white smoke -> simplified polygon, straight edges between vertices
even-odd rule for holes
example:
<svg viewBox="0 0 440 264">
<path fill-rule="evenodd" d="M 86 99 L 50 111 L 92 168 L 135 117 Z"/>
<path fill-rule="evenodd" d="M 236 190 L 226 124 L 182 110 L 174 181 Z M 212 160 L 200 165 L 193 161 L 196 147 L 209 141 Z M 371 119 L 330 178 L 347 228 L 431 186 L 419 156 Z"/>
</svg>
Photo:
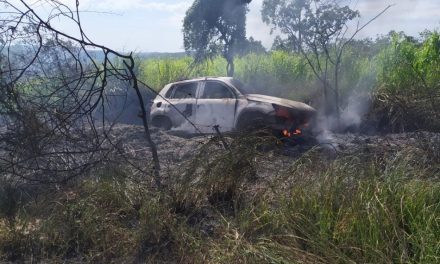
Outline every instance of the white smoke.
<svg viewBox="0 0 440 264">
<path fill-rule="evenodd" d="M 345 131 L 347 130 L 354 131 L 358 131 L 362 123 L 363 119 L 368 112 L 370 108 L 370 100 L 367 95 L 355 93 L 348 98 L 348 103 L 345 109 L 341 113 L 339 130 Z"/>
<path fill-rule="evenodd" d="M 349 95 L 346 106 L 340 111 L 339 121 L 336 114 L 328 115 L 323 111 L 319 111 L 318 117 L 317 117 L 314 131 L 317 141 L 321 144 L 330 146 L 333 148 L 337 148 L 337 144 L 333 133 L 364 133 L 362 126 L 371 106 L 371 100 L 369 94 L 355 91 Z"/>
</svg>

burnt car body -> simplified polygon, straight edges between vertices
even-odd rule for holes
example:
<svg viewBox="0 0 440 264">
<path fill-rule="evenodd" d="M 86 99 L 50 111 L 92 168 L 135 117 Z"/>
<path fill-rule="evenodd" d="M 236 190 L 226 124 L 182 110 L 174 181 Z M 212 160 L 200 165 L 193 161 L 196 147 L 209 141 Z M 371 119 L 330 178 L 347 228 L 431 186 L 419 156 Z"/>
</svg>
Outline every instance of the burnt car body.
<svg viewBox="0 0 440 264">
<path fill-rule="evenodd" d="M 228 77 L 206 77 L 171 83 L 165 86 L 153 102 L 150 115 L 152 125 L 167 130 L 171 129 L 183 131 L 189 133 L 214 133 L 214 126 L 222 132 L 229 132 L 252 129 L 263 126 L 271 128 L 277 135 L 289 137 L 300 133 L 309 123 L 316 113 L 315 109 L 305 103 L 259 94 L 246 94 L 243 90 L 243 86 L 238 80 Z"/>
</svg>

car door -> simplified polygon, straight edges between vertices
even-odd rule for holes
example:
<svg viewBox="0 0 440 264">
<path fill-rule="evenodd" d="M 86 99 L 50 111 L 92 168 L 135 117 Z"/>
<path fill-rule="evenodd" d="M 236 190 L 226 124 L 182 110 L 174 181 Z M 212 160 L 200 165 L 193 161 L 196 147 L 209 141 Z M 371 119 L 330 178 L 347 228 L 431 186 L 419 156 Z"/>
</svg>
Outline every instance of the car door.
<svg viewBox="0 0 440 264">
<path fill-rule="evenodd" d="M 196 124 L 201 131 L 205 133 L 214 133 L 214 126 L 219 126 L 220 131 L 223 132 L 232 131 L 234 125 L 236 104 L 237 102 L 235 94 L 232 92 L 231 88 L 222 82 L 211 80 L 202 81 L 202 85 L 197 104 Z"/>
<path fill-rule="evenodd" d="M 199 82 L 185 82 L 183 83 L 179 83 L 174 85 L 169 92 L 169 102 L 172 103 L 168 105 L 167 116 L 171 119 L 174 129 L 192 133 L 197 131 L 191 123 L 195 123 L 196 114 L 196 110 L 197 94 L 199 87 Z"/>
</svg>

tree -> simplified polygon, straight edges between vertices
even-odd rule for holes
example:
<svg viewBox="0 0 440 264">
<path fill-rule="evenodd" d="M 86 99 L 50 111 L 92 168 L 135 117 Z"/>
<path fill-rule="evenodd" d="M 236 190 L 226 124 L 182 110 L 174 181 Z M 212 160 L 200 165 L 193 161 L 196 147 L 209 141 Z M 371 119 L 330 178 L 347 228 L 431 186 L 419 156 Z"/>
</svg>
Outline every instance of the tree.
<svg viewBox="0 0 440 264">
<path fill-rule="evenodd" d="M 339 79 L 342 55 L 346 47 L 361 30 L 386 11 L 390 6 L 386 8 L 375 17 L 363 25 L 357 24 L 356 28 L 349 35 L 349 23 L 354 20 L 360 17 L 359 12 L 351 9 L 348 5 L 343 5 L 343 0 L 263 0 L 262 18 L 264 22 L 273 26 L 273 30 L 278 28 L 286 37 L 285 43 L 290 44 L 292 51 L 298 52 L 303 55 L 317 78 L 322 84 L 326 113 L 330 115 L 334 113 L 339 123 L 340 110 Z M 277 43 L 282 43 L 279 38 Z"/>
<path fill-rule="evenodd" d="M 150 145 L 153 161 L 153 174 L 156 185 L 160 188 L 160 165 L 156 147 L 150 135 L 146 107 L 141 91 L 141 85 L 136 76 L 135 61 L 132 54 L 123 54 L 102 45 L 93 42 L 84 32 L 80 21 L 79 0 L 73 1 L 69 4 L 54 0 L 46 0 L 35 2 L 22 0 L 16 1 L 0 0 L 2 11 L 0 15 L 0 53 L 3 57 L 0 61 L 0 118 L 4 119 L 7 127 L 6 133 L 0 133 L 0 172 L 33 182 L 46 183 L 63 183 L 108 160 L 110 154 L 116 147 L 108 136 L 113 126 L 104 120 L 97 120 L 94 114 L 101 107 L 104 114 L 106 97 L 109 91 L 109 83 L 115 82 L 116 86 L 134 90 L 137 96 L 146 139 Z M 66 19 L 77 27 L 78 35 L 70 35 L 54 26 L 56 19 Z"/>
<path fill-rule="evenodd" d="M 277 35 L 274 40 L 271 49 L 272 51 L 276 51 L 279 50 L 287 52 L 291 51 L 295 49 L 295 43 L 288 38 L 286 39 L 281 38 L 279 35 Z"/>
<path fill-rule="evenodd" d="M 266 50 L 260 41 L 255 40 L 253 37 L 248 38 L 250 39 L 245 39 L 238 48 L 238 52 L 236 52 L 240 55 L 245 55 L 251 53 L 257 54 L 261 54 L 266 53 Z"/>
<path fill-rule="evenodd" d="M 227 72 L 228 76 L 233 76 L 235 71 L 234 64 L 234 57 L 238 51 L 240 44 L 246 40 L 246 14 L 248 11 L 247 5 L 253 0 L 226 0 L 222 1 L 214 0 L 195 0 L 192 6 L 187 10 L 183 25 L 184 43 L 185 50 L 188 52 L 194 52 L 195 60 L 198 63 L 214 56 L 220 54 L 227 60 Z"/>
</svg>

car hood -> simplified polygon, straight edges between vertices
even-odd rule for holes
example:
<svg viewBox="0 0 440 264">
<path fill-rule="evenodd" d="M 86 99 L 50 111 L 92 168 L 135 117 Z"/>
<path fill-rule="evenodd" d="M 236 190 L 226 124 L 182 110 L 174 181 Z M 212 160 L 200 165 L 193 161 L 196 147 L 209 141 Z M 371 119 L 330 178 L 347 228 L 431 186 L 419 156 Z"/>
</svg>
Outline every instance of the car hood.
<svg viewBox="0 0 440 264">
<path fill-rule="evenodd" d="M 304 103 L 290 100 L 276 97 L 258 94 L 248 94 L 244 96 L 249 100 L 252 101 L 274 104 L 290 108 L 300 111 L 304 111 L 313 113 L 317 111 L 312 107 Z"/>
</svg>

